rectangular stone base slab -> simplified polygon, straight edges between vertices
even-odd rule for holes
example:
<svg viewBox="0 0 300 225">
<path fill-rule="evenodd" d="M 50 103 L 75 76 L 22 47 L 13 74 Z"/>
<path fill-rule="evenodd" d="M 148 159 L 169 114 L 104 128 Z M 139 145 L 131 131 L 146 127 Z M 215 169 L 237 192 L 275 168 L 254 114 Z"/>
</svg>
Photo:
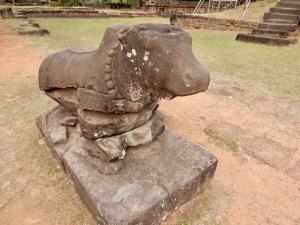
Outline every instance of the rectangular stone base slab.
<svg viewBox="0 0 300 225">
<path fill-rule="evenodd" d="M 82 138 L 65 153 L 63 158 L 66 170 L 82 200 L 95 218 L 98 224 L 121 225 L 133 224 L 148 225 L 152 224 L 156 225 L 168 215 L 180 206 L 190 200 L 202 190 L 213 176 L 217 165 L 217 159 L 212 155 L 184 139 L 166 130 L 160 137 L 148 145 L 129 148 L 124 159 L 125 167 L 118 175 L 103 175 L 92 165 L 86 159 L 86 154 L 85 147 L 91 141 Z"/>
<path fill-rule="evenodd" d="M 67 142 L 54 144 L 51 138 L 50 134 L 54 128 L 52 126 L 58 127 L 57 123 L 51 118 L 66 117 L 59 107 L 54 110 L 50 111 L 36 118 L 36 122 L 49 149 L 68 175 L 73 183 L 77 192 L 84 203 L 94 217 L 98 224 L 105 225 L 157 225 L 176 209 L 190 200 L 204 189 L 209 181 L 213 176 L 217 166 L 217 159 L 211 154 L 183 138 L 168 131 L 166 131 L 154 141 L 146 146 L 131 147 L 127 149 L 127 153 L 124 159 L 124 168 L 118 174 L 112 175 L 103 175 L 87 158 L 87 148 L 95 142 L 82 137 L 79 138 L 74 129 L 67 128 L 68 138 L 70 137 Z"/>
</svg>

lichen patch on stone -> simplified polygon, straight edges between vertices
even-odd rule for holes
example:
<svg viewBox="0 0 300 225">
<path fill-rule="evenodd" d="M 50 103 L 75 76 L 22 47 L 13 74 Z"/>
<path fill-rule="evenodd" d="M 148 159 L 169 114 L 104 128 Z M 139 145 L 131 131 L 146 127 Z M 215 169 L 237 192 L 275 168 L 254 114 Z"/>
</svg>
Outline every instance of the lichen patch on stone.
<svg viewBox="0 0 300 225">
<path fill-rule="evenodd" d="M 132 49 L 132 55 L 134 56 L 138 55 L 137 54 L 135 49 Z"/>
<path fill-rule="evenodd" d="M 144 59 L 143 57 L 144 61 L 148 61 L 150 53 L 146 51 L 144 55 Z"/>
</svg>

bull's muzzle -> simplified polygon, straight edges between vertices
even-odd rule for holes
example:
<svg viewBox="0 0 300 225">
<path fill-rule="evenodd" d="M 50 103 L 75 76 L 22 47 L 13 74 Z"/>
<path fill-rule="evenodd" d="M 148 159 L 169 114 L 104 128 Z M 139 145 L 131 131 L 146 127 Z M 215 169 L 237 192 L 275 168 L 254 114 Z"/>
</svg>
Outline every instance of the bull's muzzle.
<svg viewBox="0 0 300 225">
<path fill-rule="evenodd" d="M 180 76 L 176 79 L 170 79 L 167 84 L 167 88 L 169 93 L 170 93 L 174 96 L 185 96 L 195 94 L 197 93 L 206 91 L 208 88 L 210 80 L 210 76 L 207 70 L 205 70 L 199 63 L 197 67 L 189 68 L 182 72 Z"/>
</svg>

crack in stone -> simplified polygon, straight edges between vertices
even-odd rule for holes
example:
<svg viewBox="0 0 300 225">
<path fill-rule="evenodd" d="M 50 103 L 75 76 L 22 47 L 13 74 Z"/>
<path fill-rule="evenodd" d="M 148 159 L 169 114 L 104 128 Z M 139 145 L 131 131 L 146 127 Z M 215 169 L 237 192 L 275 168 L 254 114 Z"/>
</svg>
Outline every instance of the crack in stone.
<svg viewBox="0 0 300 225">
<path fill-rule="evenodd" d="M 148 172 L 147 167 L 145 167 L 146 169 L 146 173 L 156 181 L 168 194 L 168 198 L 170 202 L 170 203 L 174 203 L 174 201 L 172 201 L 171 195 L 165 186 L 160 182 L 153 176 Z"/>
<path fill-rule="evenodd" d="M 137 165 L 144 167 L 147 174 L 160 186 L 167 192 L 169 201 L 171 202 L 169 203 L 174 203 L 174 201 L 172 201 L 171 195 L 167 188 L 160 182 L 159 181 L 155 176 L 151 175 L 151 173 L 149 173 L 149 169 L 152 170 L 154 169 L 152 168 L 150 168 L 145 165 L 146 164 L 141 162 L 143 161 L 139 160 L 135 160 L 137 159 L 129 152 L 127 152 L 127 159 L 129 159 L 130 157 L 131 160 L 136 162 L 136 166 Z M 155 172 L 161 176 L 161 174 L 157 171 Z"/>
</svg>

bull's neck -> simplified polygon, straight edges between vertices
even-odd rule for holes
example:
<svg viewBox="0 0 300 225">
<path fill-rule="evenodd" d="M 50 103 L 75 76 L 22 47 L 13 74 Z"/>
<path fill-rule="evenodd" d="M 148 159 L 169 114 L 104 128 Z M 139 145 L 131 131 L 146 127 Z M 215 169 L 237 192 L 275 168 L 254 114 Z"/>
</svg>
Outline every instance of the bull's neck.
<svg viewBox="0 0 300 225">
<path fill-rule="evenodd" d="M 108 97 L 112 100 L 117 99 L 126 99 L 130 101 L 147 105 L 157 100 L 158 96 L 157 91 L 151 89 L 143 85 L 144 81 L 140 70 L 139 69 L 137 57 L 131 49 L 129 50 L 125 48 L 119 43 L 115 43 L 111 48 L 108 53 L 106 60 L 104 79 L 105 79 L 105 85 L 107 89 L 107 93 Z"/>
<path fill-rule="evenodd" d="M 135 99 L 130 98 L 130 91 L 132 91 L 133 86 L 135 86 L 139 83 L 132 79 L 134 71 L 135 65 L 131 62 L 127 62 L 128 58 L 126 54 L 126 51 L 120 43 L 115 43 L 111 48 L 108 53 L 106 60 L 104 79 L 105 79 L 105 86 L 107 89 L 107 94 L 110 99 L 122 99 L 124 98 L 130 100 L 135 101 Z"/>
<path fill-rule="evenodd" d="M 117 61 L 117 57 L 121 54 L 117 54 L 120 52 L 120 45 L 119 43 L 115 43 L 109 51 L 106 59 L 105 72 L 104 77 L 105 81 L 105 85 L 108 91 L 107 92 L 108 96 L 110 99 L 114 99 L 117 97 L 119 88 L 118 88 L 116 76 L 118 68 Z"/>
</svg>

